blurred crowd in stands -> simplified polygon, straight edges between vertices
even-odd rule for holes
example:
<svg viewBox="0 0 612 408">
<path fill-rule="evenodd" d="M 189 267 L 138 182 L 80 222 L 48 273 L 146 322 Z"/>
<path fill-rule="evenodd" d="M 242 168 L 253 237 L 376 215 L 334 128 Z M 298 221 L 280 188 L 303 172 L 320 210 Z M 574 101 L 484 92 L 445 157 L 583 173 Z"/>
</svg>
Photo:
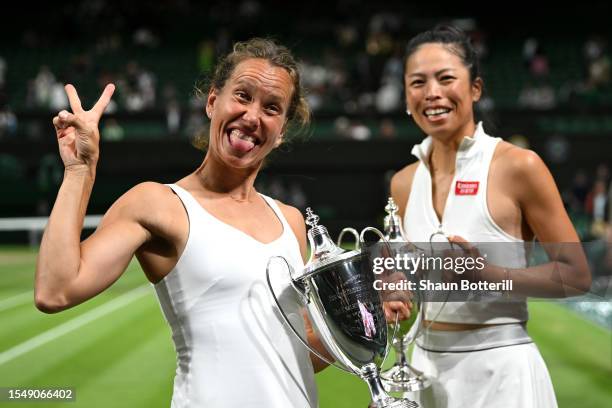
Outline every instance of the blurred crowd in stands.
<svg viewBox="0 0 612 408">
<path fill-rule="evenodd" d="M 612 223 L 612 180 L 610 172 L 610 166 L 606 163 L 600 163 L 596 168 L 594 176 L 581 169 L 577 170 L 571 185 L 567 190 L 563 192 L 563 199 L 569 214 L 575 222 L 582 239 L 587 240 L 603 238 L 612 233 L 611 227 Z M 612 234 L 608 238 L 612 243 Z"/>
<path fill-rule="evenodd" d="M 533 36 L 517 34 L 508 45 L 489 44 L 491 33 L 481 26 L 476 18 L 419 19 L 410 15 L 415 11 L 395 5 L 357 8 L 359 2 L 348 0 L 337 2 L 327 15 L 318 19 L 309 14 L 274 11 L 263 1 L 243 0 L 233 5 L 217 2 L 202 6 L 187 0 L 149 5 L 147 14 L 136 5 L 120 5 L 104 0 L 82 3 L 69 2 L 64 6 L 58 6 L 56 21 L 69 18 L 74 27 L 58 32 L 27 26 L 16 34 L 19 43 L 4 56 L 0 51 L 0 138 L 17 135 L 19 114 L 25 111 L 58 111 L 68 106 L 62 85 L 68 81 L 89 86 L 87 93 L 93 95 L 108 82 L 115 82 L 118 88 L 108 113 L 129 113 L 155 112 L 164 117 L 166 135 L 192 135 L 203 123 L 201 101 L 194 100 L 192 90 L 195 81 L 210 72 L 218 56 L 228 51 L 234 41 L 256 35 L 273 36 L 287 43 L 303 61 L 301 69 L 310 105 L 316 116 L 333 119 L 331 132 L 346 139 L 366 140 L 376 136 L 392 138 L 398 135 L 397 123 L 392 120 L 380 120 L 373 126 L 361 119 L 370 115 L 399 115 L 404 111 L 402 58 L 406 42 L 414 33 L 441 21 L 454 24 L 469 32 L 483 62 L 487 93 L 479 105 L 479 110 L 512 109 L 548 110 L 587 101 L 612 92 L 609 54 L 606 35 L 583 36 L 582 50 L 559 57 L 559 44 Z M 13 65 L 10 57 L 18 56 L 16 64 L 23 60 L 23 54 L 55 50 L 62 58 L 49 62 L 31 59 L 40 63 L 30 77 L 24 78 L 15 72 L 25 71 L 24 67 Z M 106 121 L 105 140 L 120 140 L 130 133 L 118 120 Z M 70 45 L 71 35 L 81 41 L 73 55 L 63 50 L 63 45 Z M 12 78 L 25 79 L 18 83 L 7 83 Z M 190 25 L 195 19 L 202 27 Z M 571 67 L 579 67 L 577 76 Z M 147 55 L 144 61 L 136 55 Z"/>
<path fill-rule="evenodd" d="M 595 35 L 585 41 L 582 48 L 583 58 L 581 65 L 582 72 L 580 77 L 563 83 L 560 87 L 556 88 L 551 84 L 551 70 L 564 68 L 551 66 L 546 50 L 536 38 L 530 37 L 523 43 L 523 61 L 529 73 L 529 78 L 521 90 L 518 100 L 518 105 L 523 108 L 538 110 L 548 110 L 556 108 L 560 102 L 571 105 L 585 102 L 589 97 L 612 91 L 610 57 L 607 53 L 607 41 L 603 36 Z"/>
<path fill-rule="evenodd" d="M 49 134 L 50 114 L 69 107 L 63 86 L 67 82 L 75 83 L 84 96 L 85 105 L 92 104 L 105 83 L 113 82 L 118 86 L 100 130 L 104 141 L 120 141 L 140 133 L 146 137 L 183 137 L 195 135 L 205 127 L 203 104 L 193 93 L 196 82 L 210 73 L 219 56 L 228 52 L 233 42 L 255 36 L 271 36 L 287 44 L 302 61 L 301 71 L 317 131 L 345 140 L 396 139 L 406 134 L 411 121 L 406 115 L 403 94 L 403 52 L 408 39 L 417 32 L 442 22 L 451 23 L 469 32 L 483 63 L 486 94 L 478 105 L 479 111 L 486 114 L 504 110 L 545 112 L 561 108 L 567 109 L 612 108 L 612 89 L 609 27 L 596 26 L 573 37 L 565 35 L 562 24 L 553 31 L 542 30 L 509 32 L 482 18 L 440 18 L 421 10 L 427 5 L 410 6 L 396 0 L 377 5 L 350 0 L 334 2 L 310 2 L 283 10 L 262 0 L 214 1 L 203 4 L 191 0 L 163 1 L 153 3 L 93 0 L 86 2 L 68 1 L 47 6 L 35 15 L 15 13 L 15 21 L 5 21 L 9 33 L 0 39 L 0 140 L 15 140 L 19 134 L 29 139 L 41 139 Z M 585 220 L 584 237 L 603 236 L 610 221 L 611 196 L 609 163 L 603 163 L 594 174 L 577 169 L 573 185 L 562 194 L 574 217 Z M 285 185 L 279 180 L 269 180 L 263 190 L 299 207 L 306 201 L 299 185 Z"/>
</svg>

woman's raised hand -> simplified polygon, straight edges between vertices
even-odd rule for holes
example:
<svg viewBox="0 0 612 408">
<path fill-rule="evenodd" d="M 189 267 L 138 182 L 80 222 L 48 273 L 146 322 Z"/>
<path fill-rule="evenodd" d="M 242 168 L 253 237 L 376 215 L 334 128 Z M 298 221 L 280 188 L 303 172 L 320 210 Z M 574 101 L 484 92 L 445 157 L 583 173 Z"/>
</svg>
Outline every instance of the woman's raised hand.
<svg viewBox="0 0 612 408">
<path fill-rule="evenodd" d="M 108 84 L 105 88 L 96 104 L 88 111 L 83 110 L 77 91 L 73 85 L 67 84 L 65 88 L 69 101 L 72 113 L 62 109 L 53 119 L 53 124 L 55 128 L 61 157 L 66 169 L 87 168 L 94 173 L 99 155 L 99 140 L 100 136 L 98 126 L 99 121 L 111 99 L 115 89 L 114 84 Z"/>
</svg>

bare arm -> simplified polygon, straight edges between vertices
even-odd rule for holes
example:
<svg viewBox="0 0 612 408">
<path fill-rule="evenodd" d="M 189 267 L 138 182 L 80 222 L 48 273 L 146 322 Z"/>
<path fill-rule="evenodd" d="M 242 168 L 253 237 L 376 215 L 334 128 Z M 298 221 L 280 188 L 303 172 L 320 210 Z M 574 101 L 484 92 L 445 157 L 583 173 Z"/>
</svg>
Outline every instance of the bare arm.
<svg viewBox="0 0 612 408">
<path fill-rule="evenodd" d="M 60 311 L 89 299 L 99 293 L 115 281 L 125 269 L 135 251 L 147 237 L 146 232 L 139 224 L 133 214 L 125 210 L 129 200 L 118 202 L 105 217 L 97 231 L 88 239 L 80 244 L 80 236 L 87 207 L 94 182 L 99 152 L 98 146 L 99 140 L 98 122 L 110 100 L 115 87 L 108 84 L 99 100 L 91 110 L 83 111 L 75 88 L 68 84 L 66 88 L 73 114 L 63 110 L 53 120 L 58 140 L 60 154 L 65 166 L 64 179 L 61 185 L 42 240 L 37 262 L 35 282 L 35 305 L 41 310 L 48 313 Z"/>
<path fill-rule="evenodd" d="M 548 254 L 550 262 L 544 264 L 522 269 L 508 269 L 497 266 L 489 266 L 481 273 L 481 279 L 493 282 L 499 282 L 509 277 L 513 283 L 513 292 L 527 296 L 544 297 L 562 297 L 580 295 L 589 290 L 591 283 L 591 277 L 586 257 L 581 247 L 578 236 L 565 209 L 553 178 L 548 169 L 539 156 L 533 152 L 514 148 L 508 159 L 513 182 L 511 193 L 519 204 L 524 218 Z M 453 241 L 460 243 L 466 241 L 459 237 L 454 237 Z"/>
<path fill-rule="evenodd" d="M 402 225 L 415 172 L 418 165 L 418 161 L 405 167 L 393 176 L 390 183 L 390 192 L 391 196 L 398 207 L 398 214 L 402 223 Z M 394 323 L 397 317 L 401 321 L 408 319 L 411 314 L 412 304 L 405 296 L 407 292 L 403 291 L 396 291 L 396 297 L 403 300 L 391 300 L 383 302 L 383 306 L 387 322 Z M 400 275 L 401 279 L 404 276 Z"/>
<path fill-rule="evenodd" d="M 390 187 L 390 192 L 393 199 L 398 207 L 398 214 L 402 220 L 403 220 L 410 193 L 411 187 L 415 172 L 419 162 L 416 162 L 405 167 L 394 175 L 391 180 Z"/>
<path fill-rule="evenodd" d="M 295 208 L 280 204 L 285 216 L 298 240 L 300 246 L 300 250 L 304 263 L 306 263 L 308 254 L 305 224 L 302 214 Z M 315 332 L 305 309 L 302 314 L 304 319 L 307 339 L 310 346 L 330 361 L 335 361 L 334 357 L 328 352 Z M 311 360 L 315 373 L 321 371 L 329 365 L 312 353 L 310 353 Z"/>
</svg>

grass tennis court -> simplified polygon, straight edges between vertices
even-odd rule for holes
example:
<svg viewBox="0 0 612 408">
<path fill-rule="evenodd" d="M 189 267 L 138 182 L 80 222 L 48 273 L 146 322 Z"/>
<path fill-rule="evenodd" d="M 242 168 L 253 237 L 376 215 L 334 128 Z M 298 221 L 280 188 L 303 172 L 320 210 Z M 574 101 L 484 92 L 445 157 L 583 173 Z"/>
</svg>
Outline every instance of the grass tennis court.
<svg viewBox="0 0 612 408">
<path fill-rule="evenodd" d="M 41 314 L 34 308 L 32 292 L 36 252 L 30 249 L 4 246 L 0 251 L 0 387 L 40 388 L 69 387 L 76 389 L 76 402 L 50 403 L 0 403 L 1 407 L 88 407 L 169 407 L 175 363 L 175 357 L 169 329 L 165 323 L 152 289 L 147 283 L 137 263 L 133 262 L 124 276 L 102 295 L 73 309 L 54 315 Z M 531 302 L 530 307 L 531 319 L 529 328 L 547 363 L 552 376 L 560 407 L 602 408 L 612 406 L 612 335 L 610 330 L 599 327 L 561 306 L 546 302 Z M 317 375 L 321 408 L 366 408 L 368 403 L 368 392 L 365 383 L 332 367 Z"/>
</svg>

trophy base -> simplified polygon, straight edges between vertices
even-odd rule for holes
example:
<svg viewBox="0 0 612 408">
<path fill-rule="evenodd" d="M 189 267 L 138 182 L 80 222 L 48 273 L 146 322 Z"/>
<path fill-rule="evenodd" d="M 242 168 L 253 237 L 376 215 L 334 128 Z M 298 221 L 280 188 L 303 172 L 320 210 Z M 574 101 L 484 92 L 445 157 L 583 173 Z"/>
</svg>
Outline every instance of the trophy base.
<svg viewBox="0 0 612 408">
<path fill-rule="evenodd" d="M 424 374 L 408 365 L 397 365 L 382 373 L 381 374 L 381 381 L 385 390 L 389 392 L 410 392 L 421 391 L 427 388 L 431 385 L 431 381 Z"/>
<path fill-rule="evenodd" d="M 378 408 L 419 408 L 419 404 L 407 398 L 398 398 L 388 395 L 383 386 L 377 371 L 378 367 L 371 362 L 362 368 L 361 377 L 367 382 L 371 392 L 372 400 L 371 407 Z"/>
</svg>

